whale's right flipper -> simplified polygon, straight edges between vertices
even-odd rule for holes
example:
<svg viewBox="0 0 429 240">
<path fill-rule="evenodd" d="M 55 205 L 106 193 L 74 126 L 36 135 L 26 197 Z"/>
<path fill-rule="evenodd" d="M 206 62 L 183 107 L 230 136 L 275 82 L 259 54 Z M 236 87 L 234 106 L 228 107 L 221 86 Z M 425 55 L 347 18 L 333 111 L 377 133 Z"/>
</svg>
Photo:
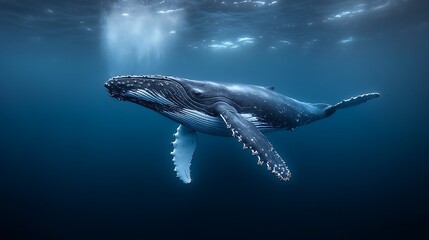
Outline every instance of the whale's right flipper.
<svg viewBox="0 0 429 240">
<path fill-rule="evenodd" d="M 197 138 L 195 130 L 189 128 L 183 125 L 179 125 L 177 131 L 174 135 L 175 139 L 172 143 L 174 149 L 171 153 L 173 156 L 173 161 L 175 166 L 174 170 L 176 171 L 178 177 L 185 183 L 191 183 L 191 175 L 190 170 L 191 162 L 195 150 L 197 145 Z"/>
<path fill-rule="evenodd" d="M 277 152 L 276 152 L 271 144 L 265 136 L 259 131 L 255 125 L 248 121 L 237 112 L 235 108 L 226 103 L 218 103 L 216 106 L 216 110 L 224 121 L 228 129 L 232 130 L 232 136 L 238 138 L 238 141 L 243 143 L 243 149 L 250 148 L 252 152 L 252 155 L 256 155 L 258 158 L 258 165 L 267 164 L 267 169 L 271 171 L 280 179 L 285 181 L 290 179 L 291 174 L 286 164 Z"/>
<path fill-rule="evenodd" d="M 328 106 L 329 107 L 325 108 L 325 112 L 330 115 L 331 114 L 335 112 L 336 110 L 353 106 L 363 103 L 371 99 L 376 98 L 380 96 L 380 94 L 375 92 L 376 93 L 369 93 L 356 96 L 342 101 L 334 105 Z"/>
</svg>

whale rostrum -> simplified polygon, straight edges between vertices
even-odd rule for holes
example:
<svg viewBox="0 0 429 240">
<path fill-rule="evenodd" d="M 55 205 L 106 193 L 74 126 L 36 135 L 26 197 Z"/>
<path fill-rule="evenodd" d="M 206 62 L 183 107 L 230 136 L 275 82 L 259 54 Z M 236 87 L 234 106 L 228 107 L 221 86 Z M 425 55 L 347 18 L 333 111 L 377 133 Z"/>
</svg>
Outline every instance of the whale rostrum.
<svg viewBox="0 0 429 240">
<path fill-rule="evenodd" d="M 322 103 L 309 103 L 299 101 L 276 92 L 273 87 L 267 87 L 234 83 L 219 83 L 208 81 L 199 81 L 175 77 L 156 75 L 132 75 L 113 77 L 106 82 L 105 86 L 111 96 L 120 100 L 132 102 L 153 110 L 180 124 L 174 135 L 175 139 L 172 143 L 173 149 L 172 154 L 177 176 L 185 183 L 191 183 L 190 165 L 197 145 L 197 132 L 219 136 L 235 137 L 241 144 L 244 150 L 249 149 L 252 156 L 256 156 L 258 165 L 266 165 L 267 169 L 280 179 L 286 181 L 291 178 L 291 173 L 285 162 L 268 140 L 264 133 L 280 130 L 292 130 L 298 127 L 332 115 L 336 110 L 357 105 L 380 96 L 379 92 L 367 93 L 350 98 L 333 105 Z"/>
</svg>

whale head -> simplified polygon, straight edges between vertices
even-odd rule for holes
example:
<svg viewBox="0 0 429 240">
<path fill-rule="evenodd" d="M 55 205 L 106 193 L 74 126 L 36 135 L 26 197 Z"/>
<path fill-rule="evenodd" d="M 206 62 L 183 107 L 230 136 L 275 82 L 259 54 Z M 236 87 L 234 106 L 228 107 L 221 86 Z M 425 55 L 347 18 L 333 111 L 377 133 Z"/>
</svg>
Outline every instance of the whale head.
<svg viewBox="0 0 429 240">
<path fill-rule="evenodd" d="M 187 79 L 164 76 L 152 75 L 144 75 L 140 76 L 118 76 L 110 79 L 104 84 L 110 96 L 122 101 L 128 101 L 136 103 L 159 112 L 166 111 L 179 111 L 182 109 L 190 109 L 203 112 L 207 114 L 214 114 L 211 110 L 216 103 L 220 100 L 216 95 L 223 87 L 217 83 L 196 81 Z"/>
</svg>

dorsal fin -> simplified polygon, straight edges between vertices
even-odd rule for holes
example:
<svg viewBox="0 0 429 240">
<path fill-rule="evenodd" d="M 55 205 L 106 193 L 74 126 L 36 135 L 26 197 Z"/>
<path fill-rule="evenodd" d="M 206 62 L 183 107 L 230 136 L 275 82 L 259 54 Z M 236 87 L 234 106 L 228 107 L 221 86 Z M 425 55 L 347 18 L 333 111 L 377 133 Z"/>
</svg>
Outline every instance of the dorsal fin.
<svg viewBox="0 0 429 240">
<path fill-rule="evenodd" d="M 274 89 L 274 86 L 264 86 L 265 89 L 266 87 L 266 89 L 274 91 L 275 87 Z"/>
</svg>

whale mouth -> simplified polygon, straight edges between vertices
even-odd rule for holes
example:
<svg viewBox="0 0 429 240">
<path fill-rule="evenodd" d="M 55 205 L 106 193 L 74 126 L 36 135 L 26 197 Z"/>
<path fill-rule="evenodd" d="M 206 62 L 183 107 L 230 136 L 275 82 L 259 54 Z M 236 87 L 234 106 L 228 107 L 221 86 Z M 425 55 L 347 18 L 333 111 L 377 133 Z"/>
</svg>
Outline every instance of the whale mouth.
<svg viewBox="0 0 429 240">
<path fill-rule="evenodd" d="M 108 93 L 110 96 L 122 101 L 124 100 L 123 95 L 124 91 L 120 89 L 114 81 L 110 80 L 104 84 L 105 88 L 106 88 Z"/>
<path fill-rule="evenodd" d="M 109 95 L 121 101 L 128 101 L 140 104 L 141 105 L 152 108 L 159 109 L 173 108 L 186 105 L 185 102 L 193 101 L 190 97 L 190 95 L 195 96 L 187 90 L 190 88 L 186 86 L 186 79 L 177 78 L 168 76 L 158 75 L 126 75 L 124 76 L 118 76 L 109 79 L 104 85 Z"/>
<path fill-rule="evenodd" d="M 110 96 L 122 101 L 126 100 L 127 95 L 130 91 L 134 91 L 138 89 L 149 88 L 154 85 L 162 86 L 166 81 L 170 81 L 166 77 L 152 76 L 146 76 L 148 75 L 140 76 L 133 76 L 130 75 L 126 76 L 120 76 L 114 77 L 108 80 L 104 85 L 107 91 Z"/>
</svg>

